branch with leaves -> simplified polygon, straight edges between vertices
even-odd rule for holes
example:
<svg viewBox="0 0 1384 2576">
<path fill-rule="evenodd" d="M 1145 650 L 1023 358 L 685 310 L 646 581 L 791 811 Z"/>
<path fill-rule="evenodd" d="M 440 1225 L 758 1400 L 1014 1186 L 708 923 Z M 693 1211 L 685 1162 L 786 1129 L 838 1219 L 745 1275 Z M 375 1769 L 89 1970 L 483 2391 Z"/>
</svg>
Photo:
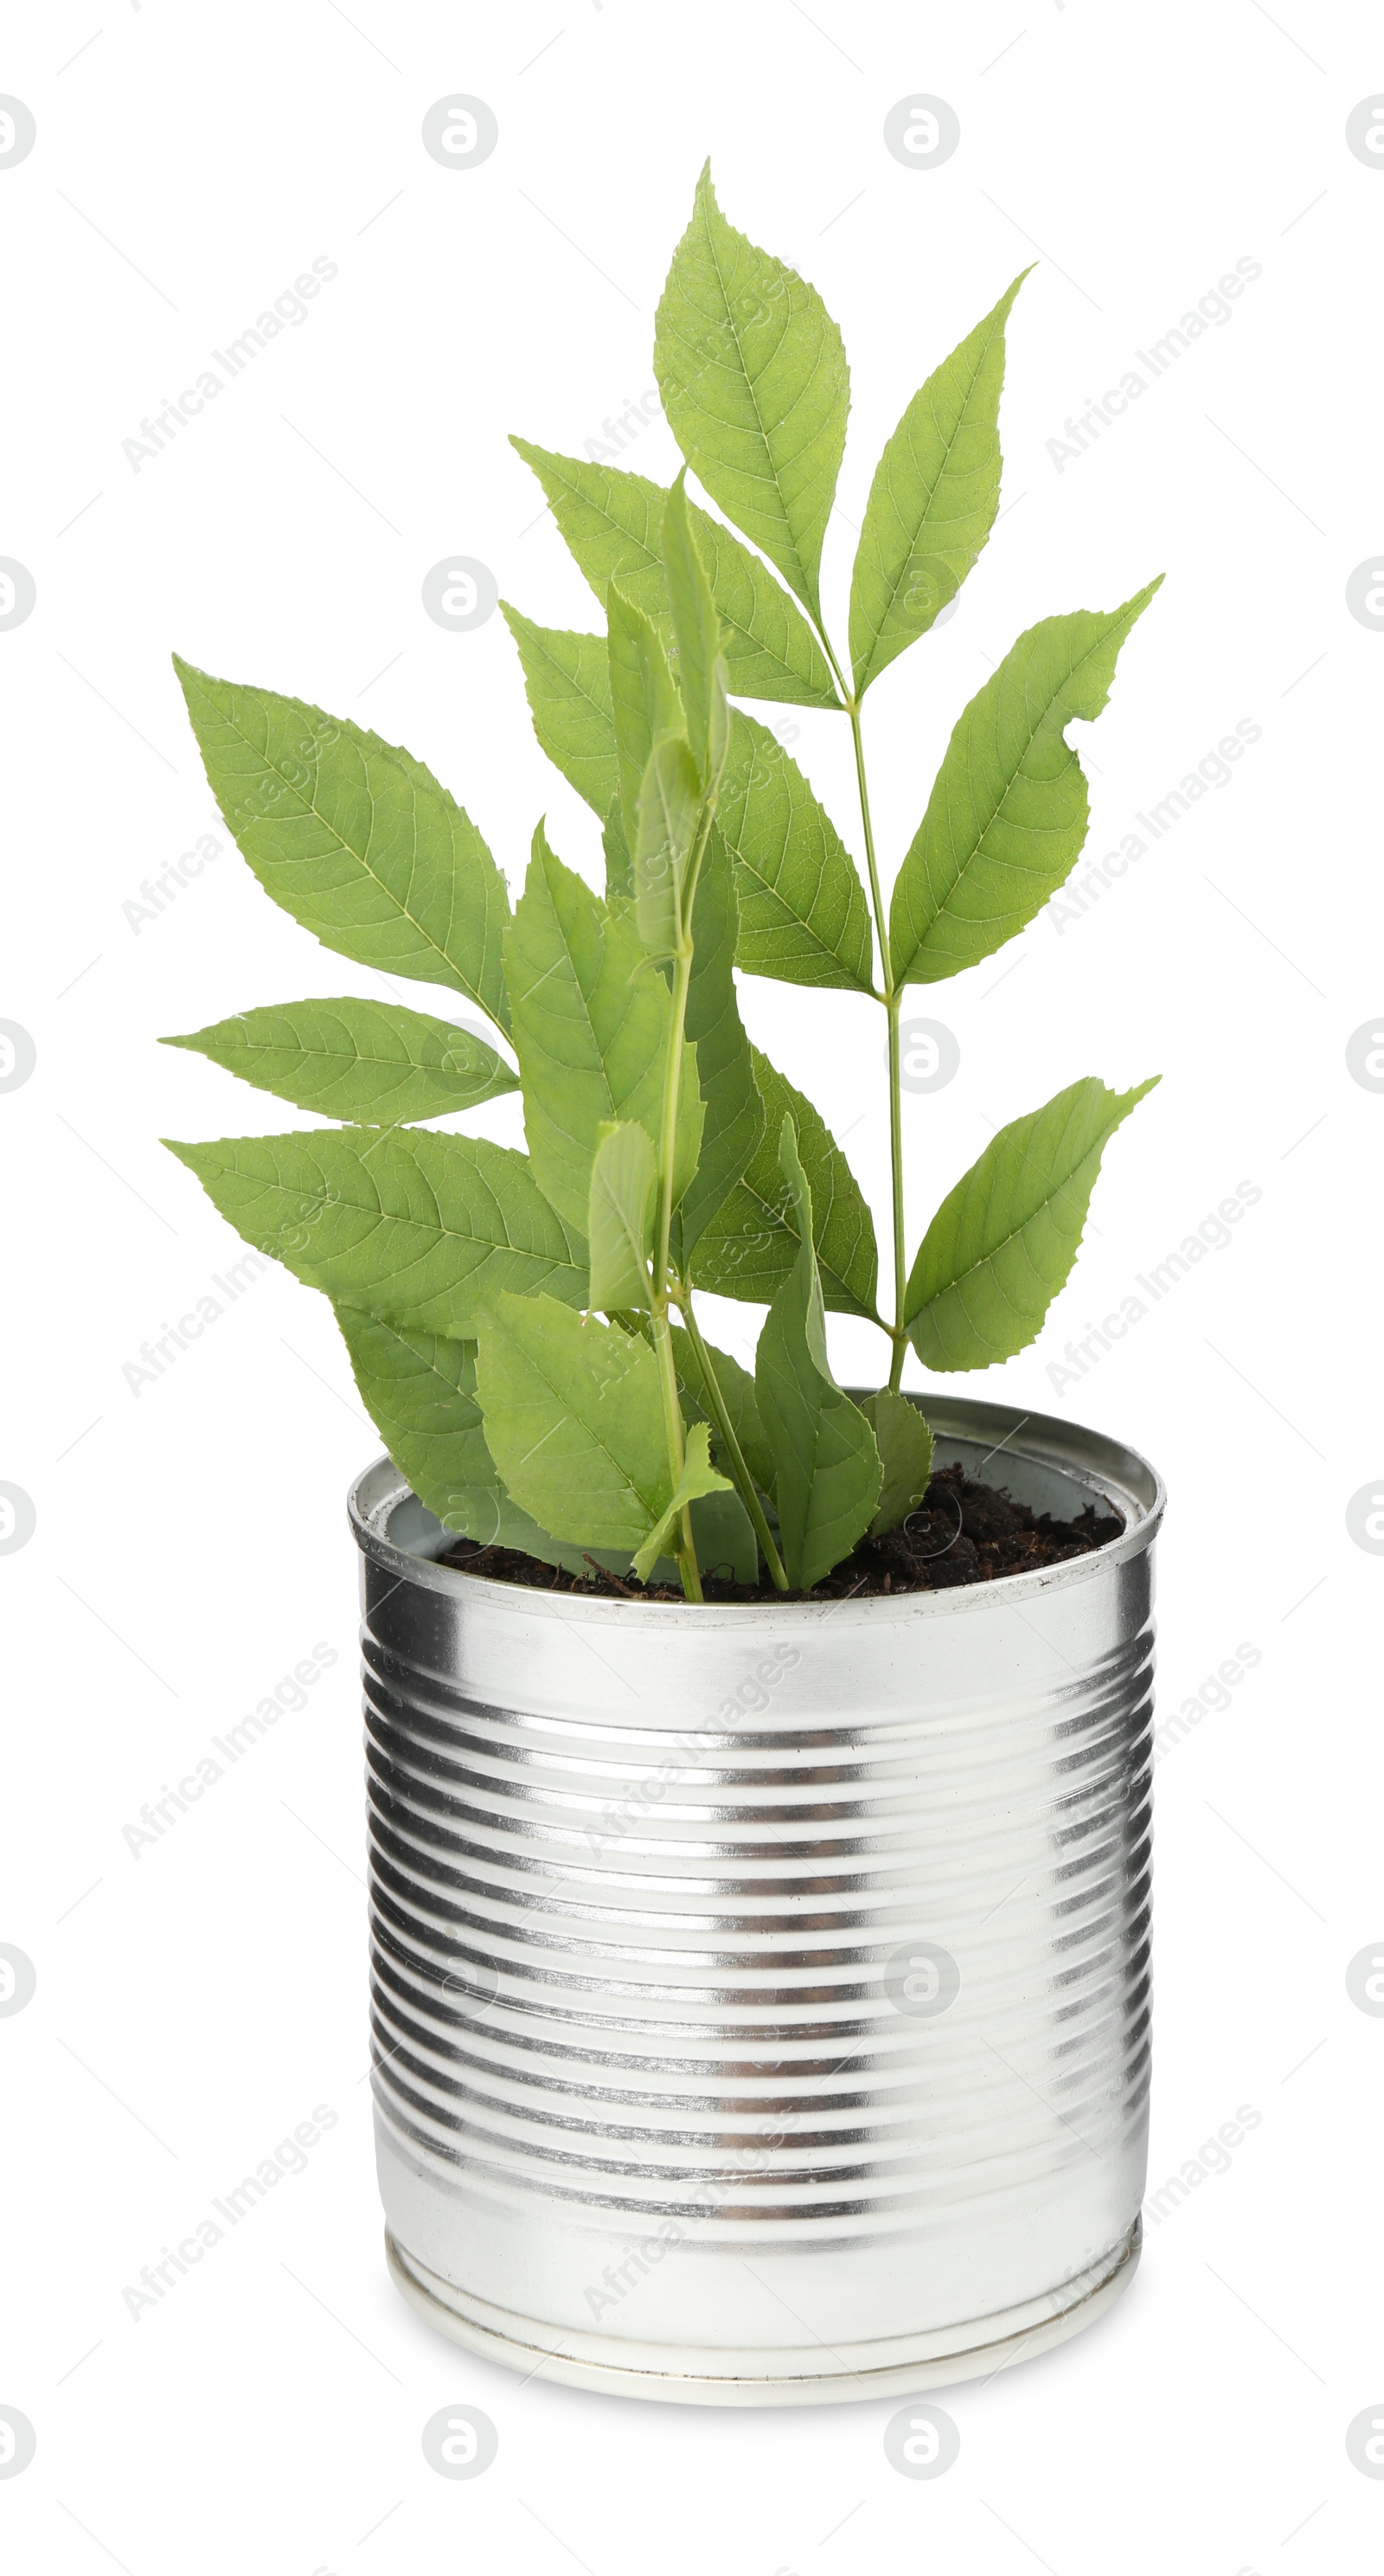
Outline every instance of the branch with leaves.
<svg viewBox="0 0 1384 2576">
<path fill-rule="evenodd" d="M 594 1562 L 625 1580 L 675 1580 L 700 1601 L 703 1569 L 740 1585 L 809 1591 L 860 1543 L 899 1525 L 927 1491 L 933 1449 L 923 1409 L 898 1391 L 907 1349 L 937 1373 L 989 1367 L 1030 1343 L 1073 1265 L 1106 1141 L 1151 1084 L 1118 1094 L 1089 1076 L 998 1133 L 907 1254 L 898 1021 L 904 990 L 964 972 L 1025 928 L 1076 863 L 1089 821 L 1085 778 L 1065 728 L 1105 707 L 1120 649 L 1158 583 L 1109 612 L 1071 611 L 1028 628 L 959 717 L 886 909 L 871 818 L 861 714 L 865 692 L 956 596 L 998 514 L 1005 328 L 1022 276 L 914 396 L 879 459 L 854 564 L 844 660 L 823 622 L 820 557 L 845 444 L 849 380 L 840 334 L 811 285 L 728 225 L 705 171 L 658 310 L 654 367 L 686 468 L 671 487 L 516 441 L 605 617 L 605 635 L 544 629 L 505 603 L 539 745 L 600 820 L 605 897 L 555 855 L 540 823 L 518 905 L 470 817 L 411 755 L 308 705 L 176 665 L 208 776 L 232 835 L 266 891 L 327 946 L 366 966 L 460 994 L 488 1016 L 497 1044 L 433 1015 L 352 997 L 254 1010 L 169 1043 L 192 1048 L 337 1128 L 174 1147 L 244 1237 L 332 1299 L 362 1396 L 401 1472 L 449 1530 L 581 1573 Z M 875 1229 L 859 1186 L 816 1110 L 747 1040 L 735 972 L 870 996 L 887 1014 L 893 1312 L 879 1315 Z M 841 711 L 852 729 L 866 883 L 800 769 L 737 698 Z M 831 1310 L 869 1319 L 891 1343 L 887 1385 L 858 1404 L 833 1379 L 825 1334 Z M 697 1289 L 767 1306 L 753 1375 L 702 1338 Z M 520 1090 L 527 1154 L 421 1124 Z M 722 518 L 688 499 L 689 469 Z"/>
</svg>

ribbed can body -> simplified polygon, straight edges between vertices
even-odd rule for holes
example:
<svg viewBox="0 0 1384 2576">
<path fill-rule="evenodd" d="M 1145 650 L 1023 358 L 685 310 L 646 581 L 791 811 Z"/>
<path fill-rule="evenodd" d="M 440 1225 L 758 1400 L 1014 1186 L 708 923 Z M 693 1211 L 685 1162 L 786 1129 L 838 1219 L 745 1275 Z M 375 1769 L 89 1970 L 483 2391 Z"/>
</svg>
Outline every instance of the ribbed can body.
<svg viewBox="0 0 1384 2576">
<path fill-rule="evenodd" d="M 1162 1490 L 1143 1461 L 1092 1434 L 992 1406 L 929 1403 L 940 1455 L 971 1467 L 1007 1438 L 993 1481 L 1054 1511 L 1106 1497 L 1127 1522 L 1120 1541 L 1068 1565 L 947 1592 L 812 1605 L 696 1608 L 523 1590 L 436 1566 L 423 1550 L 445 1543 L 387 1461 L 363 1477 L 352 1500 L 363 1565 L 376 2117 L 380 2175 L 396 2278 L 444 2329 L 502 2359 L 588 2384 L 723 2403 L 847 2396 L 955 2376 L 1075 2330 L 1129 2274 L 1144 2178 L 1149 2062 L 1151 1555 Z"/>
</svg>

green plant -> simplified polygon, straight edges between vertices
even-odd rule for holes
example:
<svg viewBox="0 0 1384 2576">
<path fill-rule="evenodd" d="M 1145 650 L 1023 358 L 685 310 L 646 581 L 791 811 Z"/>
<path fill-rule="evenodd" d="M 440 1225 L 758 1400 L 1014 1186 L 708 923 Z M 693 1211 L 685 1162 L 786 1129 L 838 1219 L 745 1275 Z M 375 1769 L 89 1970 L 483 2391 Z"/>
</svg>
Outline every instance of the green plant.
<svg viewBox="0 0 1384 2576">
<path fill-rule="evenodd" d="M 1119 650 L 1157 583 L 1110 612 L 1068 612 L 1029 628 L 960 716 L 886 913 L 871 822 L 861 721 L 865 692 L 950 602 L 987 539 L 998 508 L 1004 327 L 1022 277 L 920 389 L 885 447 L 871 486 L 850 589 L 848 676 L 823 623 L 818 571 L 845 440 L 849 380 L 840 335 L 813 288 L 726 223 L 705 171 L 659 307 L 654 365 L 685 464 L 747 544 L 685 492 L 516 441 L 605 614 L 607 635 L 547 631 L 506 605 L 539 744 L 601 819 L 605 900 L 555 856 L 540 823 L 517 908 L 470 817 L 411 755 L 302 703 L 177 667 L 207 772 L 229 827 L 266 891 L 326 945 L 369 966 L 448 988 L 480 1007 L 518 1063 L 455 1025 L 386 1003 L 339 999 L 257 1010 L 178 1040 L 291 1102 L 350 1122 L 313 1132 L 173 1146 L 241 1234 L 332 1298 L 362 1395 L 400 1469 L 449 1528 L 568 1567 L 679 1574 L 687 1597 L 701 1599 L 700 1566 L 802 1590 L 914 1508 L 929 1482 L 932 1437 L 898 1387 L 908 1346 L 935 1372 L 984 1368 L 1031 1342 L 1074 1261 L 1105 1142 L 1150 1084 L 1119 1094 L 1088 1077 L 998 1133 L 906 1257 L 899 1048 L 901 995 L 982 961 L 1031 921 L 1077 859 L 1089 820 L 1085 781 L 1064 729 L 1104 707 Z M 855 1179 L 816 1111 L 746 1039 L 732 967 L 873 998 L 886 1014 L 892 1172 L 892 1319 L 878 1314 L 874 1228 Z M 803 774 L 736 697 L 837 710 L 852 730 L 868 891 Z M 859 1405 L 832 1378 L 825 1310 L 868 1317 L 892 1344 L 887 1385 Z M 695 1287 L 768 1305 L 753 1377 L 701 1338 Z M 528 1154 L 415 1124 L 521 1088 Z"/>
</svg>

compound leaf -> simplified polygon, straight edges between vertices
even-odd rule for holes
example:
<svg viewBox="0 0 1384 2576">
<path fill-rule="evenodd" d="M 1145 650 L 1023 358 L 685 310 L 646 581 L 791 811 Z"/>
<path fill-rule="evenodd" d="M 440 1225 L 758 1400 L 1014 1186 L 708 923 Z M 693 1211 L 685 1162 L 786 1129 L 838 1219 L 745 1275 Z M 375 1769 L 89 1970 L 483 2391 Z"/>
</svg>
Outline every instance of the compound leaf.
<svg viewBox="0 0 1384 2576">
<path fill-rule="evenodd" d="M 759 1411 L 775 1461 L 777 1505 L 785 1570 L 793 1587 L 807 1591 L 847 1555 L 871 1523 L 881 1492 L 882 1464 L 869 1421 L 832 1378 L 826 1347 L 822 1296 L 812 1244 L 813 1218 L 810 1189 L 797 1153 L 791 1118 L 785 1116 L 779 1141 L 779 1161 L 795 1206 L 800 1242 L 792 1271 L 776 1295 L 760 1335 L 755 1374 Z"/>
<path fill-rule="evenodd" d="M 805 985 L 872 993 L 873 943 L 868 909 L 860 879 L 832 821 L 790 755 L 759 722 L 737 710 L 732 714 L 730 751 L 717 806 L 718 825 L 736 861 L 741 923 L 738 962 L 745 971 Z"/>
<path fill-rule="evenodd" d="M 634 1554 L 632 1570 L 641 1581 L 647 1581 L 660 1555 L 677 1546 L 677 1526 L 683 1510 L 699 1498 L 733 1492 L 729 1480 L 721 1476 L 711 1464 L 707 1426 L 694 1424 L 686 1434 L 684 1463 L 665 1511 Z"/>
<path fill-rule="evenodd" d="M 505 961 L 524 1099 L 525 1126 L 536 1182 L 571 1228 L 585 1228 L 592 1167 L 602 1126 L 630 1118 L 658 1133 L 671 999 L 658 972 L 638 973 L 645 955 L 629 913 L 610 909 L 551 851 L 541 824 L 535 834 L 530 868 L 506 943 Z M 702 1116 L 694 1047 L 684 1051 L 674 1187 L 678 1196 L 695 1168 Z"/>
<path fill-rule="evenodd" d="M 679 944 L 683 886 L 701 809 L 701 791 L 696 763 L 686 735 L 680 732 L 660 735 L 650 753 L 639 795 L 633 861 L 636 926 L 645 951 L 653 958 L 670 958 Z"/>
<path fill-rule="evenodd" d="M 607 1312 L 626 1307 L 647 1308 L 650 1294 L 648 1262 L 652 1244 L 657 1158 L 650 1136 L 639 1123 L 628 1121 L 606 1126 L 601 1132 L 591 1170 L 587 1233 L 590 1252 L 590 1305 Z"/>
<path fill-rule="evenodd" d="M 700 1238 L 692 1259 L 692 1281 L 705 1290 L 752 1302 L 770 1303 L 793 1268 L 798 1250 L 797 1204 L 778 1160 L 777 1141 L 785 1114 L 792 1120 L 814 1210 L 815 1246 L 825 1307 L 876 1319 L 877 1247 L 870 1211 L 847 1163 L 817 1111 L 756 1048 L 751 1050 L 753 1075 L 765 1112 L 764 1134 L 742 1176 Z"/>
<path fill-rule="evenodd" d="M 216 1208 L 254 1247 L 335 1299 L 387 1313 L 406 1326 L 465 1335 L 474 1332 L 479 1314 L 499 1290 L 544 1291 L 576 1308 L 587 1302 L 586 1245 L 541 1194 L 525 1156 L 483 1140 L 422 1130 L 345 1128 L 189 1144 L 164 1140 L 204 1185 Z"/>
<path fill-rule="evenodd" d="M 882 454 L 870 489 L 852 579 L 849 638 L 857 699 L 898 654 L 927 630 L 956 593 L 988 538 L 998 507 L 1002 466 L 996 423 L 1005 362 L 1004 326 L 1026 270 L 912 398 Z"/>
<path fill-rule="evenodd" d="M 518 648 L 534 732 L 541 749 L 589 806 L 604 819 L 619 793 L 620 777 L 614 737 L 607 641 L 603 636 L 539 627 L 504 601 L 499 604 Z"/>
<path fill-rule="evenodd" d="M 665 574 L 677 652 L 676 676 L 697 776 L 704 791 L 716 785 L 724 768 L 729 740 L 728 682 L 721 627 L 709 580 L 691 522 L 683 472 L 676 480 L 666 502 L 662 535 Z"/>
<path fill-rule="evenodd" d="M 721 1397 L 749 1471 L 761 1490 L 772 1497 L 774 1482 L 774 1459 L 759 1415 L 754 1377 L 731 1355 L 704 1343 Z M 705 1379 L 692 1339 L 681 1326 L 671 1327 L 679 1386 L 686 1404 L 694 1408 L 694 1418 L 711 1418 Z M 713 1419 L 711 1423 L 713 1443 L 717 1437 Z"/>
<path fill-rule="evenodd" d="M 500 949 L 510 910 L 504 881 L 478 830 L 439 782 L 409 754 L 304 702 L 217 679 L 173 657 L 212 791 L 233 837 L 267 893 L 325 945 L 371 967 L 461 989 L 507 1032 L 509 1028 Z"/>
<path fill-rule="evenodd" d="M 639 1548 L 663 1519 L 672 1498 L 658 1362 L 646 1340 L 591 1316 L 583 1321 L 548 1296 L 501 1295 L 478 1329 L 477 1388 L 489 1450 L 508 1489 L 520 1506 L 559 1538 L 591 1547 Z"/>
<path fill-rule="evenodd" d="M 849 378 L 841 336 L 814 288 L 784 264 L 754 245 L 724 219 L 714 194 L 708 164 L 700 176 L 691 223 L 677 247 L 656 316 L 655 371 L 669 423 L 688 462 L 720 509 L 770 559 L 819 623 L 819 565 L 843 450 L 849 401 Z"/>
<path fill-rule="evenodd" d="M 475 1341 L 412 1330 L 341 1302 L 333 1310 L 346 1344 L 358 1390 L 394 1462 L 420 1500 L 449 1529 L 480 1543 L 518 1549 L 577 1574 L 587 1572 L 582 1551 L 555 1540 L 512 1502 L 486 1447 L 475 1387 Z M 615 1570 L 623 1571 L 624 1557 L 615 1557 Z"/>
<path fill-rule="evenodd" d="M 908 1279 L 904 1314 L 912 1344 L 926 1368 L 941 1372 L 979 1369 L 1011 1357 L 1032 1342 L 1074 1263 L 1105 1143 L 1159 1077 L 1118 1095 L 1090 1076 L 1068 1087 L 1039 1109 L 1000 1130 L 975 1164 L 943 1201 L 925 1234 Z"/>
<path fill-rule="evenodd" d="M 871 1426 L 881 1459 L 883 1479 L 879 1501 L 869 1531 L 875 1537 L 897 1527 L 924 1499 L 932 1473 L 933 1435 L 920 1410 L 901 1395 L 886 1388 L 861 1400 L 860 1409 Z"/>
<path fill-rule="evenodd" d="M 685 1019 L 685 1036 L 695 1046 L 704 1117 L 699 1161 L 675 1215 L 674 1251 L 682 1271 L 693 1248 L 743 1176 L 764 1134 L 765 1115 L 754 1073 L 752 1050 L 740 1016 L 733 970 L 738 940 L 738 902 L 733 870 L 721 835 L 713 824 L 702 861 L 693 908 L 694 948 Z"/>
<path fill-rule="evenodd" d="M 650 756 L 659 737 L 684 731 L 683 712 L 660 629 L 625 594 L 620 585 L 612 584 L 607 593 L 608 665 L 622 822 L 627 843 L 632 852 L 637 840 L 638 802 Z"/>
<path fill-rule="evenodd" d="M 476 1032 L 399 1005 L 350 996 L 253 1009 L 190 1034 L 165 1038 L 161 1043 L 200 1052 L 241 1078 L 302 1108 L 358 1124 L 395 1124 L 467 1109 L 518 1088 L 517 1076 Z"/>
<path fill-rule="evenodd" d="M 1106 703 L 1120 646 L 1161 582 L 1161 576 L 1113 612 L 1078 612 L 1046 619 L 1024 633 L 961 716 L 951 736 L 924 818 L 900 869 L 890 908 L 890 945 L 896 984 L 943 980 L 991 954 L 1030 922 L 1069 872 L 1084 842 L 1089 816 L 1085 779 L 1077 754 L 1065 741 L 1065 727 L 1075 718 L 1094 719 Z"/>
<path fill-rule="evenodd" d="M 730 691 L 740 696 L 825 708 L 840 707 L 829 664 L 805 617 L 759 557 L 710 515 L 689 502 L 689 518 L 708 574 L 722 628 Z M 662 629 L 670 624 L 662 555 L 662 523 L 667 491 L 645 477 L 605 464 L 555 455 L 516 437 L 510 442 L 538 476 L 564 540 L 604 610 L 609 582 L 618 580 L 627 597 Z"/>
</svg>

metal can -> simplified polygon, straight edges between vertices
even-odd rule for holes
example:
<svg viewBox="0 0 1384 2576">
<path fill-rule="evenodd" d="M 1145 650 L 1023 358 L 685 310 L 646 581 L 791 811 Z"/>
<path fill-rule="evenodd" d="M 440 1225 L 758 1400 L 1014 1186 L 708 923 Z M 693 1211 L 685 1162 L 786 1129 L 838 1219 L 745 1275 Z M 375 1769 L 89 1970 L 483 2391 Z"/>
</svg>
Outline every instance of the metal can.
<svg viewBox="0 0 1384 2576">
<path fill-rule="evenodd" d="M 436 1563 L 449 1541 L 387 1459 L 365 1472 L 350 1496 L 363 1580 L 377 2151 L 390 2265 L 403 2293 L 445 2334 L 519 2370 L 626 2395 L 726 2405 L 863 2399 L 984 2374 L 1072 2335 L 1130 2280 L 1139 2249 L 1149 2089 L 1152 1553 L 1164 1488 L 1145 1460 L 1104 1436 L 1046 1416 L 927 1395 L 938 1455 L 1062 1518 L 1092 1502 L 1118 1511 L 1124 1532 L 1095 1553 L 985 1583 L 860 1601 L 693 1606 L 521 1588 Z"/>
</svg>

